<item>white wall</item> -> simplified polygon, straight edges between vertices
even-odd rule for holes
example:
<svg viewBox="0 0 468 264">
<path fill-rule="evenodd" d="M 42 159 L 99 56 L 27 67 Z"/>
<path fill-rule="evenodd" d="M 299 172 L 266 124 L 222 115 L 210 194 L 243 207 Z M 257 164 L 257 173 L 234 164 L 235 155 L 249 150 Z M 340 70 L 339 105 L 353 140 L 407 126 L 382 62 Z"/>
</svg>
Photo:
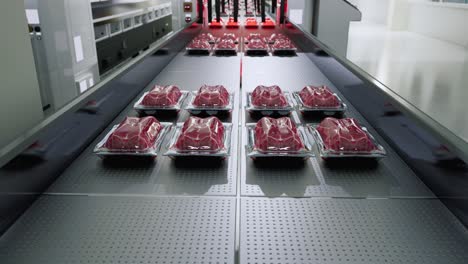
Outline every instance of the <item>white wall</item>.
<svg viewBox="0 0 468 264">
<path fill-rule="evenodd" d="M 389 30 L 398 31 L 408 31 L 425 35 L 429 37 L 436 38 L 449 42 L 468 47 L 468 4 L 444 3 L 435 3 L 429 0 L 348 0 L 361 10 L 362 14 L 362 22 L 375 24 L 386 25 Z"/>
<path fill-rule="evenodd" d="M 367 22 L 381 24 L 387 24 L 390 2 L 393 0 L 349 0 L 352 4 L 358 7 L 362 14 L 362 21 Z"/>
<path fill-rule="evenodd" d="M 408 19 L 408 31 L 419 33 L 431 37 L 436 38 L 460 45 L 468 47 L 468 4 L 431 3 L 418 1 L 410 1 L 410 5 Z"/>
</svg>

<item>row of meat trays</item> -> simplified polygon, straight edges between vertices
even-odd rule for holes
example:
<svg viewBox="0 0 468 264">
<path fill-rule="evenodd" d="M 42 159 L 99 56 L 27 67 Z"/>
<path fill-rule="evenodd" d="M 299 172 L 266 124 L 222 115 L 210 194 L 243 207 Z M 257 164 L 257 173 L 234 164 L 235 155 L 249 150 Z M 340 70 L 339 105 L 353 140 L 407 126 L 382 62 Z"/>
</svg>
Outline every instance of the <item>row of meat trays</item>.
<svg viewBox="0 0 468 264">
<path fill-rule="evenodd" d="M 162 145 L 167 136 L 171 138 L 166 151 L 163 155 L 172 157 L 191 156 L 208 156 L 224 158 L 230 155 L 230 145 L 232 124 L 222 123 L 218 118 L 214 117 L 205 118 L 191 117 L 185 122 L 180 124 L 166 123 L 159 122 L 155 117 L 150 116 L 141 118 L 135 117 L 127 117 L 119 124 L 114 126 L 111 130 L 95 147 L 94 153 L 101 157 L 120 157 L 124 156 L 137 157 L 157 157 L 160 153 Z"/>
<path fill-rule="evenodd" d="M 318 112 L 330 115 L 342 114 L 347 110 L 347 106 L 337 94 L 332 92 L 327 86 L 315 86 L 309 85 L 305 87 L 300 91 L 291 93 L 292 95 L 288 92 L 283 92 L 281 88 L 278 85 L 268 86 L 259 85 L 251 93 L 247 93 L 247 98 L 246 111 L 253 113 L 259 113 L 264 116 L 268 116 L 276 114 L 282 116 L 288 115 L 297 107 L 299 111 L 304 113 L 311 112 Z"/>
<path fill-rule="evenodd" d="M 233 108 L 234 97 L 223 85 L 213 85 L 215 86 L 204 85 L 199 88 L 197 92 L 193 92 L 183 91 L 178 87 L 174 85 L 170 85 L 164 86 L 156 85 L 151 91 L 144 93 L 142 97 L 134 104 L 134 109 L 141 114 L 152 115 L 162 111 L 180 111 L 186 100 L 189 100 L 189 104 L 184 108 L 192 114 L 197 115 L 204 112 L 210 115 L 216 115 L 221 112 L 231 112 Z"/>
<path fill-rule="evenodd" d="M 253 92 L 247 94 L 247 101 L 246 110 L 252 113 L 259 113 L 265 116 L 274 114 L 287 115 L 297 107 L 302 112 L 323 112 L 329 115 L 339 114 L 345 112 L 347 107 L 338 95 L 325 86 L 306 86 L 301 91 L 292 93 L 284 92 L 278 85 L 268 86 L 259 85 L 255 88 Z M 210 85 L 203 85 L 195 92 L 182 91 L 179 87 L 172 85 L 163 86 L 157 85 L 150 91 L 145 93 L 134 105 L 134 109 L 139 113 L 149 115 L 155 114 L 160 111 L 180 111 L 186 99 L 190 101 L 185 109 L 192 114 L 197 115 L 203 112 L 213 116 L 221 112 L 232 112 L 234 101 L 234 94 L 230 93 L 224 86 L 220 85 L 208 86 Z"/>
<path fill-rule="evenodd" d="M 297 125 L 288 117 L 277 118 L 265 117 L 255 124 L 246 124 L 248 139 L 246 146 L 247 154 L 251 159 L 279 157 L 307 159 L 314 156 L 314 145 L 316 145 L 320 156 L 325 159 L 348 158 L 367 158 L 378 159 L 386 156 L 386 151 L 365 128 L 361 126 L 357 120 L 351 118 L 337 119 L 329 117 L 325 119 L 318 125 Z M 225 158 L 231 155 L 231 140 L 232 124 L 223 123 L 216 117 L 201 118 L 191 116 L 183 123 L 175 125 L 171 123 L 162 123 L 153 117 L 128 117 L 115 127 L 98 143 L 94 150 L 96 154 L 102 157 L 130 156 L 139 157 L 157 157 L 160 153 L 162 144 L 166 137 L 170 138 L 166 152 L 162 154 L 173 158 L 182 157 L 208 157 Z"/>
<path fill-rule="evenodd" d="M 244 38 L 245 46 L 245 53 L 248 55 L 266 55 L 270 52 L 277 55 L 292 55 L 296 53 L 297 49 L 296 47 L 289 38 L 282 34 L 273 34 L 269 37 L 265 37 L 260 34 L 253 33 Z M 237 54 L 239 48 L 238 44 L 241 40 L 234 33 L 226 33 L 218 39 L 208 33 L 203 33 L 198 36 L 187 45 L 186 50 L 189 54 L 209 54 L 213 51 L 217 54 Z"/>
<path fill-rule="evenodd" d="M 254 28 L 258 28 L 260 26 L 263 28 L 273 28 L 277 25 L 276 24 L 271 18 L 267 18 L 264 20 L 266 21 L 259 24 L 256 18 L 250 17 L 245 20 L 245 28 L 250 29 Z M 225 22 L 221 17 L 219 23 L 215 18 L 209 23 L 209 27 L 212 28 L 222 28 L 225 24 L 226 28 L 238 28 L 244 24 L 240 21 L 235 22 L 233 17 L 229 17 L 227 22 Z M 252 16 L 253 14 L 251 11 L 250 13 L 246 13 L 246 16 Z"/>
</svg>

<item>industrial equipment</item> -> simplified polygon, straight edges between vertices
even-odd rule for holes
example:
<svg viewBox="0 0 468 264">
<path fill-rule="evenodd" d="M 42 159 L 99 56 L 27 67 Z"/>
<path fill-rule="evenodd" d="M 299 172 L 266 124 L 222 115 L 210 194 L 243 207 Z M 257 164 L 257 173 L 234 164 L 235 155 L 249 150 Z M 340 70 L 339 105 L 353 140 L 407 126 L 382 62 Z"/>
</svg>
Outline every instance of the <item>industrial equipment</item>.
<svg viewBox="0 0 468 264">
<path fill-rule="evenodd" d="M 320 12 L 307 5 L 297 6 L 298 1 L 249 1 L 112 0 L 106 1 L 38 0 L 27 7 L 43 103 L 62 108 L 7 147 L 0 149 L 0 263 L 341 263 L 468 263 L 467 143 L 453 132 L 437 125 L 424 113 L 342 57 L 342 35 L 322 38 L 355 18 L 343 15 L 335 27 L 325 25 L 322 2 Z M 356 9 L 344 1 L 334 1 L 345 9 L 354 14 Z M 53 69 L 67 72 L 67 78 L 57 76 Z M 319 31 L 312 30 L 312 21 L 319 21 Z"/>
</svg>

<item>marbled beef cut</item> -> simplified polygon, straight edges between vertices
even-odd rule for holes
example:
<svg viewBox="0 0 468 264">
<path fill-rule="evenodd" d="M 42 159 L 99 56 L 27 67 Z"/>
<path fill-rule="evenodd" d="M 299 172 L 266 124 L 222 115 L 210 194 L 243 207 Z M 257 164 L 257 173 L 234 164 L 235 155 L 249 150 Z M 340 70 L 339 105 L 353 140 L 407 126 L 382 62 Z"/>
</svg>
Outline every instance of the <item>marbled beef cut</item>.
<svg viewBox="0 0 468 264">
<path fill-rule="evenodd" d="M 156 85 L 142 100 L 142 105 L 147 106 L 173 106 L 177 104 L 182 94 L 180 90 L 177 86 L 173 85 L 163 86 Z"/>
<path fill-rule="evenodd" d="M 144 151 L 149 149 L 154 146 L 156 140 L 162 128 L 162 126 L 156 118 L 152 117 L 136 118 L 138 117 L 127 117 L 124 121 L 120 123 L 116 130 L 110 135 L 104 145 L 105 148 L 116 151 Z"/>
<path fill-rule="evenodd" d="M 222 123 L 218 118 L 214 117 L 202 118 L 194 117 L 190 117 L 184 124 L 180 135 L 177 140 L 175 147 L 179 150 L 184 151 L 219 151 L 224 148 L 224 127 Z"/>
<path fill-rule="evenodd" d="M 268 117 L 263 117 L 257 124 L 255 128 L 255 147 L 260 151 L 266 152 L 271 151 L 299 151 L 304 149 L 304 145 L 297 130 L 296 126 L 289 117 L 285 117 L 276 119 Z"/>
<path fill-rule="evenodd" d="M 193 105 L 200 107 L 207 106 L 212 107 L 216 106 L 217 107 L 226 107 L 229 103 L 229 97 L 230 99 L 229 93 L 225 87 L 221 85 L 210 86 L 208 85 L 203 85 L 199 90 L 194 100 Z"/>
<path fill-rule="evenodd" d="M 331 91 L 328 87 L 324 86 L 317 87 L 313 86 L 305 86 L 299 94 L 302 100 L 304 105 L 308 107 L 340 107 L 340 102 L 338 99 Z"/>
<path fill-rule="evenodd" d="M 284 107 L 288 105 L 287 99 L 286 98 L 280 87 L 276 85 L 272 86 L 266 86 L 260 85 L 255 88 L 252 94 L 252 105 L 258 107 Z"/>
<path fill-rule="evenodd" d="M 204 40 L 194 39 L 187 45 L 187 49 L 198 50 L 210 50 L 211 48 L 211 46 L 208 40 Z"/>
<path fill-rule="evenodd" d="M 333 118 L 327 118 L 321 122 L 317 128 L 317 130 L 320 134 L 323 140 L 326 149 L 345 152 L 349 151 L 364 152 L 368 152 L 378 149 L 367 133 L 363 130 L 358 121 L 352 118 L 337 119 Z"/>
</svg>

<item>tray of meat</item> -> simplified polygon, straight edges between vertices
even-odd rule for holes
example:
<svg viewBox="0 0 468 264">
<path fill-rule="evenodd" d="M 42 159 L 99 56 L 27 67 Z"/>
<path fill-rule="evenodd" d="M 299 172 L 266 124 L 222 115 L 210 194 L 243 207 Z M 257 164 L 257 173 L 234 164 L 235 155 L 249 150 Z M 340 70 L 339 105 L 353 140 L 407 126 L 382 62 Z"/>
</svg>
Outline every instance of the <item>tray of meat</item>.
<svg viewBox="0 0 468 264">
<path fill-rule="evenodd" d="M 212 28 L 222 28 L 224 23 L 223 19 L 221 17 L 219 23 L 216 18 L 213 18 L 211 22 L 210 24 L 209 22 L 209 27 Z"/>
<path fill-rule="evenodd" d="M 222 123 L 218 118 L 214 117 L 203 118 L 195 117 L 189 117 L 189 119 L 183 123 L 177 124 L 171 141 L 168 146 L 168 150 L 164 155 L 172 157 L 194 157 L 198 156 L 211 157 L 217 157 L 224 158 L 230 155 L 230 148 L 232 124 Z"/>
<path fill-rule="evenodd" d="M 216 41 L 215 37 L 212 34 L 208 33 L 201 33 L 201 34 L 195 37 L 194 40 L 207 41 L 211 44 L 214 44 Z"/>
<path fill-rule="evenodd" d="M 268 55 L 269 51 L 269 48 L 267 44 L 264 40 L 256 38 L 252 38 L 245 46 L 245 53 L 248 55 L 258 55 L 263 56 Z"/>
<path fill-rule="evenodd" d="M 222 39 L 215 45 L 214 50 L 217 55 L 237 55 L 238 47 L 238 45 L 231 39 Z"/>
<path fill-rule="evenodd" d="M 289 40 L 283 39 L 277 39 L 274 44 L 271 45 L 272 53 L 275 55 L 295 55 L 297 50 L 296 46 Z"/>
<path fill-rule="evenodd" d="M 205 113 L 209 115 L 215 115 L 221 112 L 231 112 L 233 108 L 234 95 L 229 93 L 227 89 L 221 85 L 208 86 L 210 85 L 204 85 L 197 91 L 192 94 L 192 98 L 190 104 L 185 109 L 192 114 L 197 115 L 201 113 Z"/>
<path fill-rule="evenodd" d="M 247 105 L 246 109 L 250 112 L 259 112 L 263 115 L 267 116 L 275 114 L 284 115 L 289 115 L 294 108 L 291 96 L 288 92 L 283 92 L 280 87 L 276 85 L 270 86 L 266 86 L 260 85 L 255 88 L 253 92 L 247 94 Z"/>
<path fill-rule="evenodd" d="M 237 34 L 231 33 L 224 33 L 220 38 L 219 37 L 217 42 L 219 42 L 223 40 L 231 40 L 235 43 L 238 44 L 239 42 L 239 38 L 235 35 Z"/>
<path fill-rule="evenodd" d="M 247 17 L 245 24 L 245 28 L 258 28 L 259 25 L 256 18 L 252 17 L 248 18 Z"/>
<path fill-rule="evenodd" d="M 230 17 L 228 20 L 227 25 L 226 23 L 226 28 L 239 28 L 240 24 L 239 22 L 234 20 L 234 17 Z"/>
<path fill-rule="evenodd" d="M 244 41 L 246 44 L 250 42 L 250 41 L 254 39 L 258 39 L 263 40 L 263 36 L 261 34 L 257 33 L 250 33 L 249 35 L 245 37 Z"/>
<path fill-rule="evenodd" d="M 247 124 L 248 142 L 246 148 L 248 156 L 252 158 L 271 157 L 281 157 L 306 158 L 314 156 L 312 148 L 313 144 L 307 131 L 304 126 L 298 126 L 288 117 L 284 117 L 276 119 L 267 117 L 263 117 L 257 124 Z"/>
<path fill-rule="evenodd" d="M 211 44 L 206 40 L 202 40 L 194 39 L 187 45 L 186 50 L 189 53 L 187 54 L 205 55 L 209 55 L 212 49 Z"/>
<path fill-rule="evenodd" d="M 333 115 L 337 113 L 342 113 L 347 110 L 347 106 L 336 93 L 334 93 L 326 86 L 314 86 L 308 85 L 299 92 L 293 93 L 300 111 L 303 112 L 322 112 L 328 115 Z"/>
<path fill-rule="evenodd" d="M 277 25 L 276 24 L 271 18 L 266 18 L 264 23 L 263 21 L 262 23 L 262 27 L 265 28 L 273 28 Z"/>
<path fill-rule="evenodd" d="M 171 130 L 172 126 L 172 123 L 160 123 L 156 118 L 152 117 L 136 118 L 138 117 L 127 117 L 119 125 L 115 125 L 111 130 L 96 146 L 94 150 L 95 154 L 101 157 L 118 156 L 125 156 L 156 157 L 167 132 Z"/>
<path fill-rule="evenodd" d="M 150 91 L 145 93 L 134 105 L 134 109 L 139 113 L 152 114 L 159 111 L 180 111 L 185 98 L 190 94 L 186 91 L 181 91 L 178 87 L 174 85 L 170 85 L 164 86 L 157 85 Z"/>
<path fill-rule="evenodd" d="M 337 119 L 329 117 L 322 121 L 319 125 L 308 125 L 308 128 L 314 136 L 318 146 L 319 152 L 321 157 L 326 159 L 329 158 L 382 158 L 386 156 L 386 152 L 385 150 L 368 131 L 365 127 L 362 127 L 356 119 L 351 118 Z"/>
<path fill-rule="evenodd" d="M 269 44 L 273 44 L 278 40 L 289 40 L 289 38 L 283 34 L 279 33 L 272 34 L 269 38 L 267 38 L 264 40 Z"/>
</svg>

